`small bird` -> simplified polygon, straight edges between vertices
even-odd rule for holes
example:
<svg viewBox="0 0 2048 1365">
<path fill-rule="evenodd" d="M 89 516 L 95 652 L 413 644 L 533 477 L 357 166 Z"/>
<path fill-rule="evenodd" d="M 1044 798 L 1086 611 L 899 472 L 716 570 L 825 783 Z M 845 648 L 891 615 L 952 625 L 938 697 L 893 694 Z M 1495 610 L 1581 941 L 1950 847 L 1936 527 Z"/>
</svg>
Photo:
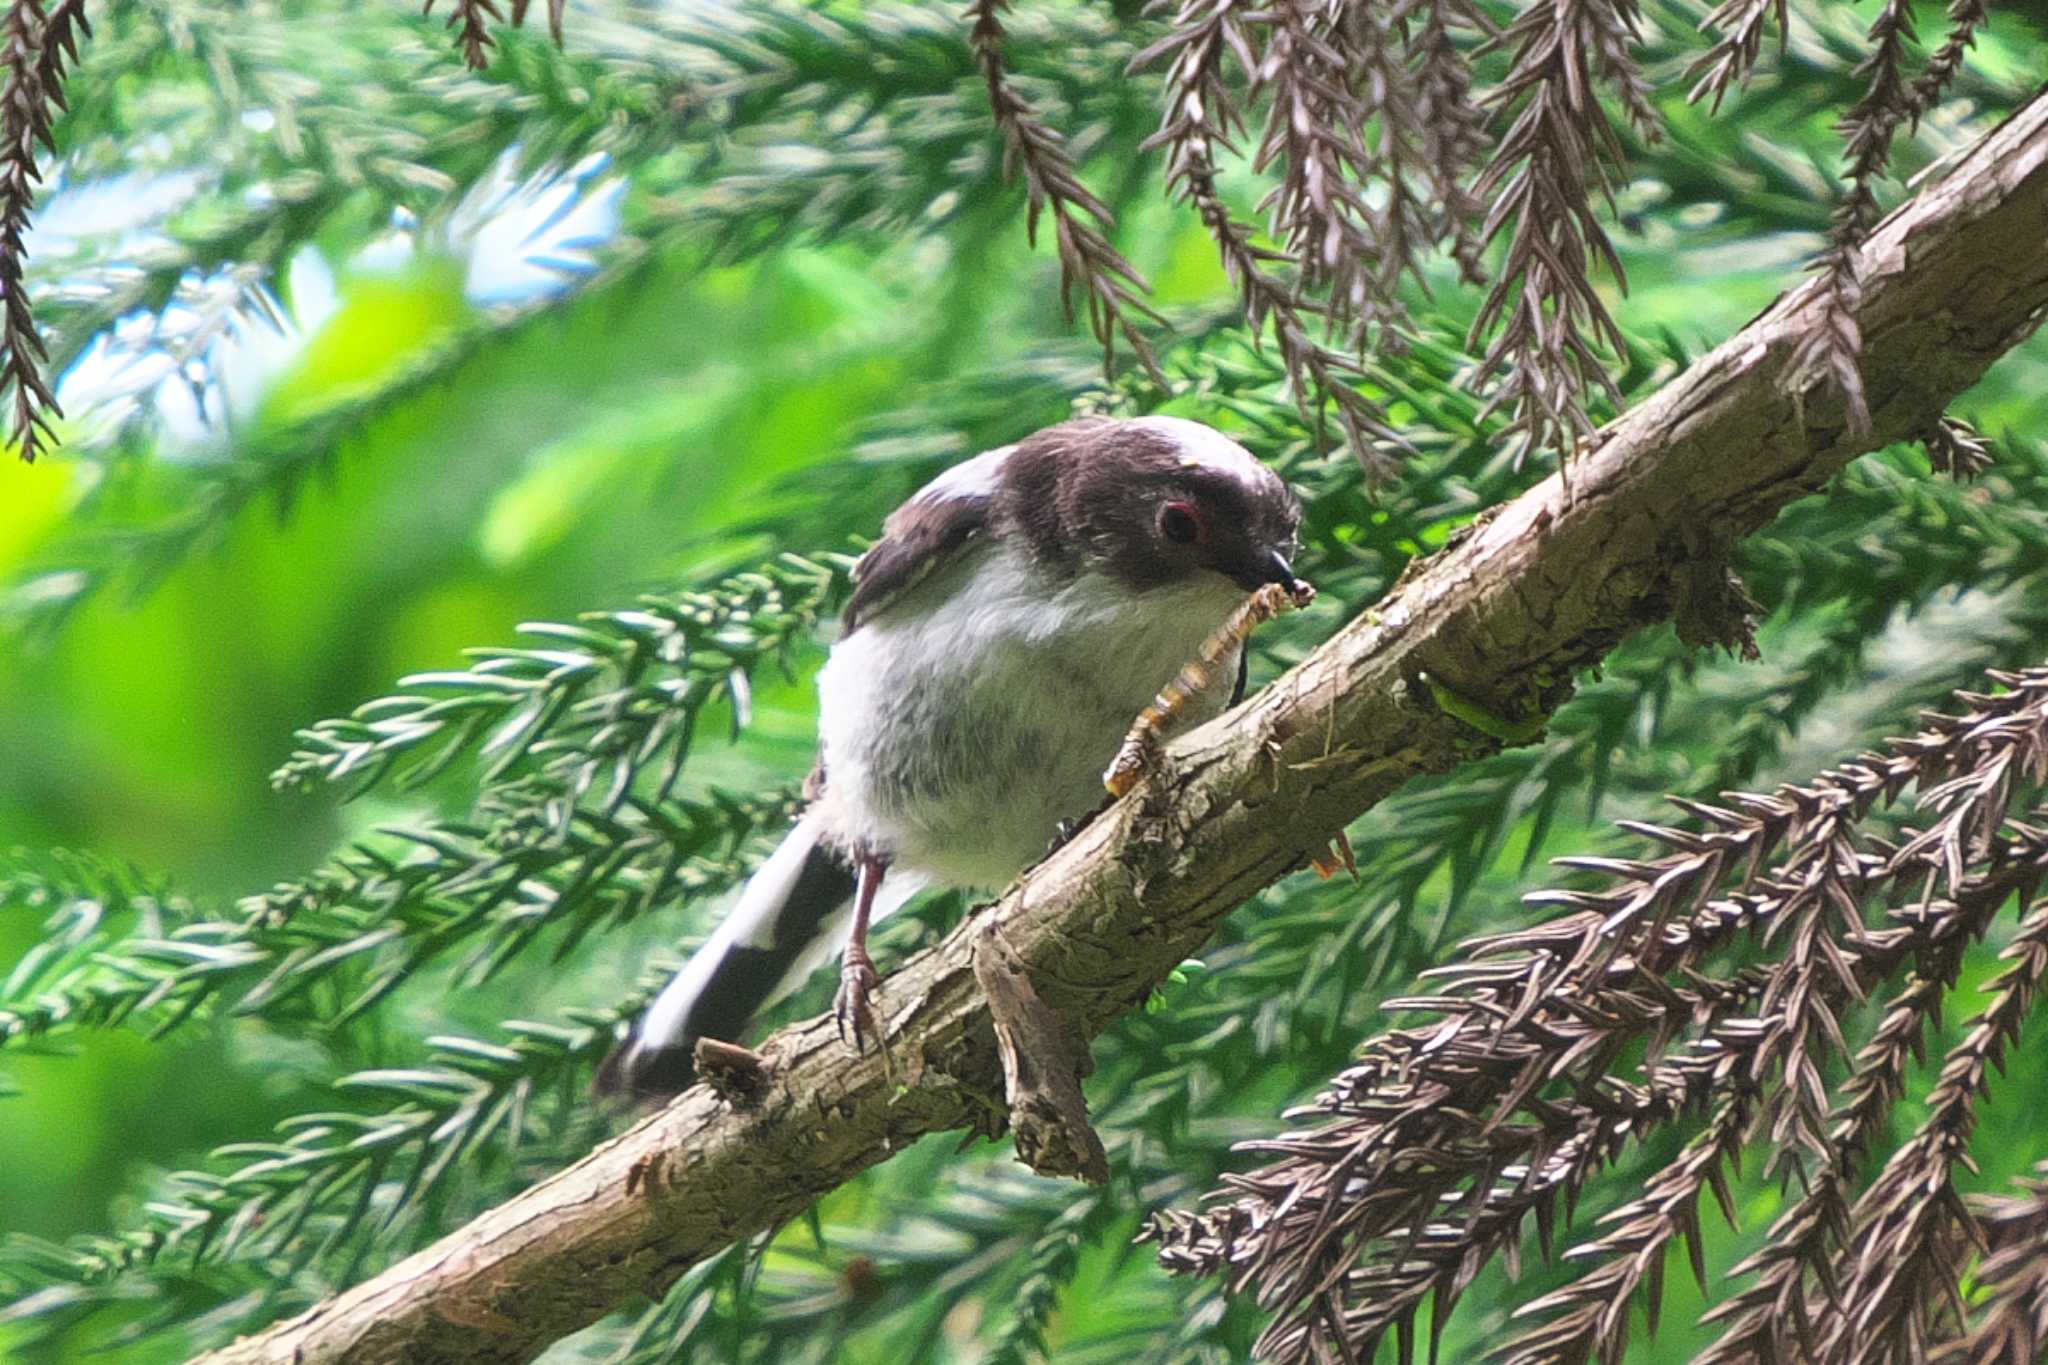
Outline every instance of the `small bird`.
<svg viewBox="0 0 2048 1365">
<path fill-rule="evenodd" d="M 962 462 L 931 481 L 886 519 L 883 536 L 857 563 L 840 636 L 818 677 L 820 750 L 803 816 L 747 884 L 731 911 L 600 1068 L 598 1091 L 654 1099 L 690 1084 L 696 1038 L 733 1039 L 757 1012 L 793 988 L 843 942 L 836 1016 L 858 1045 L 879 1034 L 871 1007 L 879 985 L 865 942 L 869 925 L 928 887 L 996 891 L 1045 854 L 1066 825 L 1101 804 L 1103 770 L 1136 717 L 1252 592 L 1269 583 L 1306 591 L 1292 572 L 1301 504 L 1283 481 L 1235 441 L 1194 420 L 1077 418 Z M 1240 647 L 1182 713 L 1194 722 L 1213 716 L 1243 693 L 1245 661 Z"/>
</svg>

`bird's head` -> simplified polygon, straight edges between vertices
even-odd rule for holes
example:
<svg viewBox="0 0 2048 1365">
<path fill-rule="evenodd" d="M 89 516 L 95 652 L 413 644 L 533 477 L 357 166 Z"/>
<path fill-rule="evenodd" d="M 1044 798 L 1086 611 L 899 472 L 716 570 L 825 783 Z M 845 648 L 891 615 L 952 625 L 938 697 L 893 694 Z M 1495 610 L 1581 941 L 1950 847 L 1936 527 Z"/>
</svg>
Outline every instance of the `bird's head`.
<svg viewBox="0 0 2048 1365">
<path fill-rule="evenodd" d="M 1301 513 L 1299 500 L 1285 482 L 1236 442 L 1204 424 L 1181 418 L 1155 416 L 1125 420 L 1086 418 L 1048 429 L 1020 444 L 1008 462 L 1006 513 L 1040 558 L 1074 570 L 1096 570 L 1141 591 L 1219 577 L 1247 591 L 1275 582 L 1295 591 L 1300 587 L 1292 568 Z"/>
</svg>

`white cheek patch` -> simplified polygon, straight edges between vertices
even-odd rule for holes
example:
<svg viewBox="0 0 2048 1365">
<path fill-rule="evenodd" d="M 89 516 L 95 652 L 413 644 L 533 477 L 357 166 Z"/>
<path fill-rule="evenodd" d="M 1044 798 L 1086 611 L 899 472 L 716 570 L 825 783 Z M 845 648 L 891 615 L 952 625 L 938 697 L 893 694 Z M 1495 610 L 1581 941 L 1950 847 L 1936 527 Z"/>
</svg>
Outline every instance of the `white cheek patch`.
<svg viewBox="0 0 2048 1365">
<path fill-rule="evenodd" d="M 1256 486 L 1268 477 L 1268 471 L 1242 446 L 1209 426 L 1184 418 L 1157 415 L 1133 419 L 1130 426 L 1156 433 L 1174 442 L 1183 463 L 1224 473 L 1250 486 Z"/>
</svg>

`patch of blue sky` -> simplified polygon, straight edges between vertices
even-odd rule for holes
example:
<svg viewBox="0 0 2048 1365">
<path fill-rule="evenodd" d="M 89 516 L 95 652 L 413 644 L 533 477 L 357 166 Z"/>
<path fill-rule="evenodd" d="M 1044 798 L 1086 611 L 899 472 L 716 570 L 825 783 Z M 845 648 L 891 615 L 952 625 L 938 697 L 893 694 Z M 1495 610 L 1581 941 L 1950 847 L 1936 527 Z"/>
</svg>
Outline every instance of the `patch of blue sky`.
<svg viewBox="0 0 2048 1365">
<path fill-rule="evenodd" d="M 95 338 L 59 378 L 58 393 L 77 450 L 105 446 L 139 420 L 153 425 L 161 457 L 204 461 L 224 453 L 236 420 L 251 415 L 272 382 L 293 365 L 309 338 L 339 308 L 344 287 L 326 256 L 310 246 L 293 256 L 280 282 L 246 266 L 187 276 L 162 312 L 131 312 Z M 521 177 L 515 148 L 442 219 L 425 227 L 411 212 L 396 211 L 387 230 L 351 256 L 340 275 L 403 269 L 425 250 L 464 261 L 466 295 L 481 308 L 520 306 L 566 290 L 597 267 L 596 251 L 618 233 L 624 185 L 603 156 Z M 29 259 L 50 264 L 88 256 L 103 279 L 107 261 L 139 258 L 166 244 L 162 223 L 201 191 L 203 180 L 191 172 L 117 176 L 82 184 L 60 184 L 39 213 Z"/>
</svg>

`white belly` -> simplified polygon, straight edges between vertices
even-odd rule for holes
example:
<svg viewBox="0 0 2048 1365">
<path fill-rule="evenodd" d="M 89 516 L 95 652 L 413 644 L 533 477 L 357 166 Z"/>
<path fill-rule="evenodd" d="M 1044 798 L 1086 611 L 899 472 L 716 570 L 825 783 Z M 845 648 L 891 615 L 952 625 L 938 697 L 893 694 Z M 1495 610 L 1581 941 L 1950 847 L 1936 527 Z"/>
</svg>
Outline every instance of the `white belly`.
<svg viewBox="0 0 2048 1365">
<path fill-rule="evenodd" d="M 844 847 L 862 846 L 940 884 L 996 889 L 1043 855 L 1061 820 L 1083 817 L 1103 801 L 1101 774 L 1135 718 L 1245 596 L 1218 574 L 1138 596 L 1105 578 L 1087 575 L 1053 593 L 1021 557 L 1003 546 L 978 547 L 837 644 L 819 677 L 821 742 L 826 786 L 816 810 L 827 836 Z M 1236 677 L 1233 659 L 1189 710 L 1191 720 L 1219 712 Z"/>
</svg>

